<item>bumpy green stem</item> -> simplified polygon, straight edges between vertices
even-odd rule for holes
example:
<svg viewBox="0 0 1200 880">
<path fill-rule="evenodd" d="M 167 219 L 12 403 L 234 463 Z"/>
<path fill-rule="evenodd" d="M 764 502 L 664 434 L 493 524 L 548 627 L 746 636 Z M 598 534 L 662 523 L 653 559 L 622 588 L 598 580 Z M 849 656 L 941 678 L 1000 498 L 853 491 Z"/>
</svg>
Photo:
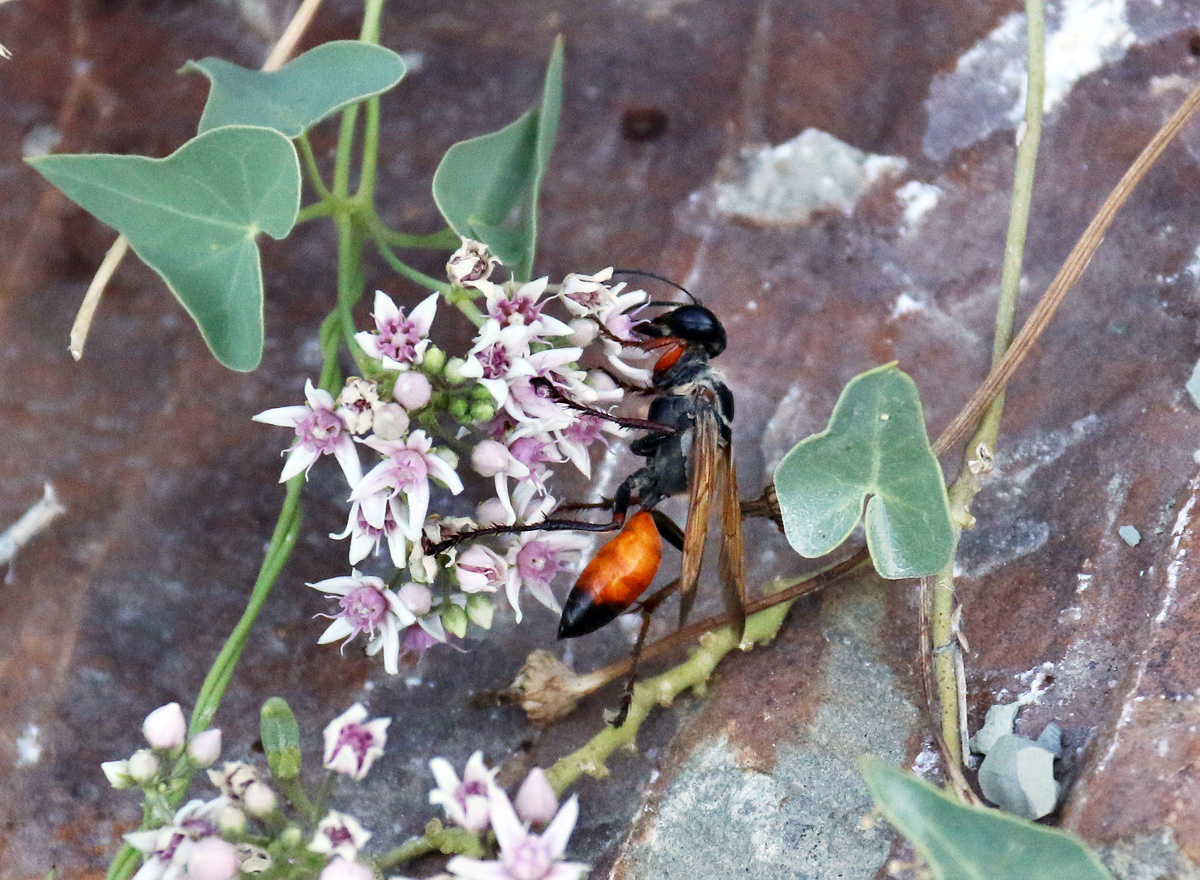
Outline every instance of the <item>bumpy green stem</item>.
<svg viewBox="0 0 1200 880">
<path fill-rule="evenodd" d="M 1044 14 L 1042 0 L 1026 0 L 1027 36 L 1027 91 L 1024 126 L 1018 145 L 993 348 L 992 367 L 999 363 L 1011 343 L 1041 127 L 1045 85 Z M 952 562 L 934 578 L 932 604 L 932 659 L 940 707 L 942 735 L 952 761 L 961 763 L 963 755 L 960 716 L 957 647 L 954 616 L 955 600 Z M 949 493 L 951 517 L 957 536 L 971 521 L 970 506 L 980 487 L 979 475 L 986 467 L 998 437 L 1004 401 L 1002 393 L 991 404 L 974 436 L 968 443 L 959 475 Z"/>
</svg>

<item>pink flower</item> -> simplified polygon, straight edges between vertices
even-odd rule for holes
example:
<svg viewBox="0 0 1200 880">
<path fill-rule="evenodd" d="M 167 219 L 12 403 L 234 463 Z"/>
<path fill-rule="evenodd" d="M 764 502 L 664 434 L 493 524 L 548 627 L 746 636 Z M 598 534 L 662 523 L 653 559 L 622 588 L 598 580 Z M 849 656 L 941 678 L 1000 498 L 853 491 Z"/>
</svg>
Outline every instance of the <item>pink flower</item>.
<svg viewBox="0 0 1200 880">
<path fill-rule="evenodd" d="M 470 594 L 484 592 L 495 592 L 507 582 L 508 563 L 492 550 L 480 544 L 473 544 L 458 555 L 455 564 L 455 568 L 459 585 L 463 592 Z"/>
<path fill-rule="evenodd" d="M 220 729 L 212 728 L 198 734 L 189 741 L 187 749 L 187 755 L 193 767 L 200 769 L 205 769 L 211 766 L 218 758 L 220 754 L 222 741 L 222 735 Z"/>
<path fill-rule="evenodd" d="M 313 386 L 311 380 L 306 380 L 305 393 L 309 405 L 281 407 L 267 410 L 254 416 L 252 420 L 277 426 L 294 428 L 297 440 L 287 452 L 288 456 L 279 482 L 285 482 L 300 473 L 306 473 L 321 455 L 333 454 L 341 466 L 349 484 L 354 486 L 361 477 L 361 467 L 349 429 L 342 417 L 335 409 L 335 402 L 327 391 Z"/>
<path fill-rule="evenodd" d="M 561 609 L 550 588 L 550 584 L 557 573 L 573 566 L 573 554 L 586 548 L 591 541 L 587 536 L 565 532 L 525 532 L 516 536 L 516 541 L 510 548 L 506 557 L 509 565 L 509 574 L 506 586 L 506 595 L 514 611 L 516 621 L 520 623 L 522 616 L 519 602 L 521 588 L 525 587 L 536 600 L 554 612 L 560 613 Z"/>
<path fill-rule="evenodd" d="M 436 313 L 438 294 L 433 293 L 420 303 L 406 316 L 404 309 L 397 307 L 393 300 L 381 291 L 376 291 L 373 314 L 376 325 L 376 332 L 362 332 L 355 334 L 355 339 L 367 354 L 380 360 L 386 369 L 404 370 L 423 361 L 425 350 L 429 347 L 428 333 Z"/>
<path fill-rule="evenodd" d="M 356 570 L 352 575 L 332 578 L 306 585 L 326 593 L 329 598 L 341 597 L 339 601 L 341 611 L 335 615 L 321 615 L 331 617 L 332 622 L 317 641 L 319 645 L 341 639 L 347 642 L 360 633 L 366 633 L 369 639 L 367 650 L 371 655 L 383 650 L 385 672 L 397 674 L 401 629 L 416 622 L 416 618 L 393 591 L 388 589 L 380 578 L 360 575 Z"/>
<path fill-rule="evenodd" d="M 490 825 L 489 792 L 494 786 L 493 780 L 496 770 L 489 770 L 484 763 L 481 751 L 477 751 L 469 757 L 461 782 L 447 759 L 437 757 L 429 762 L 438 787 L 429 794 L 430 804 L 440 804 L 452 822 L 475 833 L 483 833 Z"/>
<path fill-rule="evenodd" d="M 497 861 L 486 861 L 460 856 L 451 859 L 446 868 L 456 877 L 465 880 L 581 880 L 589 867 L 583 863 L 561 861 L 578 816 L 578 803 L 574 796 L 566 802 L 542 834 L 533 834 L 521 823 L 503 791 L 493 787 L 489 800 L 492 827 L 495 832 L 500 852 Z"/>
<path fill-rule="evenodd" d="M 207 837 L 196 842 L 191 849 L 187 861 L 187 880 L 233 880 L 241 865 L 237 852 L 233 845 L 217 837 Z"/>
<path fill-rule="evenodd" d="M 357 702 L 324 728 L 324 756 L 323 765 L 328 769 L 349 775 L 358 780 L 363 779 L 376 759 L 382 755 L 386 741 L 386 731 L 391 722 L 391 718 L 379 718 L 363 723 L 367 717 L 367 710 Z"/>
<path fill-rule="evenodd" d="M 318 880 L 374 880 L 375 874 L 370 868 L 355 861 L 338 856 L 328 863 L 320 873 Z"/>
<path fill-rule="evenodd" d="M 518 816 L 532 826 L 544 826 L 550 823 L 558 810 L 557 797 L 544 772 L 540 767 L 533 767 L 517 792 L 514 803 Z"/>
<path fill-rule="evenodd" d="M 522 324 L 532 328 L 539 337 L 570 335 L 572 331 L 568 325 L 557 319 L 542 313 L 543 303 L 539 302 L 546 290 L 548 279 L 544 277 L 518 287 L 514 284 L 497 285 L 493 284 L 480 287 L 485 295 L 488 316 L 497 320 L 501 325 Z"/>
<path fill-rule="evenodd" d="M 159 880 L 182 877 L 186 874 L 190 858 L 197 841 L 212 837 L 217 833 L 214 817 L 226 805 L 222 798 L 207 802 L 196 800 L 189 801 L 174 814 L 171 823 L 160 828 L 126 834 L 124 840 L 143 854 L 143 864 L 134 876 L 134 880 Z"/>
<path fill-rule="evenodd" d="M 351 565 L 356 565 L 372 554 L 378 554 L 382 542 L 386 540 L 392 562 L 399 568 L 405 567 L 408 555 L 408 544 L 397 517 L 398 512 L 403 514 L 403 506 L 395 499 L 376 494 L 359 501 L 352 502 L 346 529 L 339 533 L 333 533 L 328 536 L 336 541 L 350 537 L 348 559 Z M 369 520 L 363 508 L 373 510 Z M 381 524 L 374 525 L 372 519 Z"/>
<path fill-rule="evenodd" d="M 455 495 L 463 490 L 462 482 L 451 466 L 441 457 L 431 452 L 432 443 L 422 430 L 415 430 L 405 440 L 382 440 L 371 438 L 362 442 L 385 456 L 384 461 L 374 467 L 358 482 L 350 496 L 350 501 L 360 501 L 375 493 L 380 493 L 388 500 L 403 496 L 408 511 L 407 524 L 403 526 L 406 537 L 412 541 L 418 540 L 427 514 L 430 494 L 430 477 L 437 479 Z M 364 506 L 363 513 L 372 525 L 382 528 L 382 517 L 372 522 L 372 509 Z"/>
</svg>

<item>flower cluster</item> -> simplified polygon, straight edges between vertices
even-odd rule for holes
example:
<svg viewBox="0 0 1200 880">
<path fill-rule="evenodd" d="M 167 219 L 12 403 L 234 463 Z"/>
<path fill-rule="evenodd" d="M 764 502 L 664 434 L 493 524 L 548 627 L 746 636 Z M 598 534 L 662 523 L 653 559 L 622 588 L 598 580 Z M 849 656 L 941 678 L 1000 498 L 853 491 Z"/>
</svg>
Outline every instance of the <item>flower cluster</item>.
<svg viewBox="0 0 1200 880">
<path fill-rule="evenodd" d="M 586 348 L 597 342 L 610 369 L 634 380 L 645 380 L 646 372 L 622 360 L 622 341 L 630 338 L 634 310 L 646 302 L 646 293 L 610 284 L 612 269 L 593 275 L 570 275 L 553 287 L 546 277 L 524 284 L 488 280 L 498 264 L 479 243 L 466 241 L 446 265 L 455 303 L 464 303 L 478 325 L 471 347 L 460 356 L 449 356 L 429 338 L 444 299 L 435 292 L 408 311 L 380 291 L 374 296 L 373 328 L 355 335 L 365 377 L 349 378 L 336 396 L 307 382 L 305 405 L 274 408 L 255 416 L 255 420 L 294 429 L 297 438 L 288 450 L 280 481 L 308 472 L 322 456 L 334 456 L 348 485 L 346 529 L 330 537 L 347 540 L 351 573 L 309 584 L 338 603 L 319 642 L 350 641 L 362 633 L 368 654 L 381 654 L 386 672 L 397 674 L 401 656 L 420 657 L 430 647 L 464 637 L 470 624 L 488 629 L 494 614 L 493 594 L 503 594 L 520 622 L 522 592 L 554 611 L 560 610 L 550 584 L 589 543 L 585 537 L 565 532 L 519 532 L 429 558 L 422 549 L 457 531 L 481 527 L 536 524 L 558 503 L 551 491 L 554 468 L 567 463 L 590 477 L 592 449 L 620 428 L 595 414 L 619 404 L 624 392 L 608 369 L 586 370 L 580 366 Z M 493 484 L 494 496 L 478 506 L 473 519 L 430 516 L 431 498 L 436 486 L 457 494 L 463 491 L 459 453 L 469 454 L 470 469 Z M 385 551 L 393 573 L 382 577 L 357 570 Z"/>
<path fill-rule="evenodd" d="M 151 713 L 142 728 L 150 747 L 127 760 L 102 765 L 111 783 L 118 788 L 141 786 L 147 793 L 149 828 L 124 835 L 126 842 L 139 852 L 143 862 L 133 880 L 233 880 L 236 876 L 272 872 L 269 876 L 317 878 L 321 880 L 373 880 L 380 869 L 363 852 L 372 835 L 355 816 L 325 806 L 327 792 L 307 794 L 302 789 L 298 762 L 286 766 L 268 751 L 270 775 L 244 761 L 227 761 L 207 774 L 218 795 L 207 800 L 193 799 L 172 812 L 167 795 L 180 774 L 211 767 L 220 755 L 220 731 L 210 730 L 188 739 L 182 709 L 174 702 Z M 575 796 L 560 807 L 554 791 L 540 768 L 531 771 L 512 801 L 494 782 L 495 771 L 487 769 L 478 751 L 469 760 L 461 779 L 444 758 L 430 761 L 437 785 L 429 801 L 442 807 L 449 821 L 469 833 L 456 851 L 495 856 L 491 859 L 455 855 L 446 870 L 461 880 L 579 880 L 587 870 L 584 864 L 564 861 L 565 848 L 579 813 Z M 325 726 L 322 766 L 329 770 L 361 781 L 383 753 L 391 718 L 370 719 L 364 706 L 355 704 Z M 291 714 L 281 700 L 270 712 Z M 489 831 L 494 832 L 495 851 L 488 851 Z"/>
<path fill-rule="evenodd" d="M 442 805 L 448 819 L 458 826 L 482 837 L 489 829 L 495 834 L 496 850 L 493 860 L 456 856 L 449 861 L 447 869 L 453 877 L 463 880 L 579 880 L 587 873 L 587 865 L 563 860 L 567 843 L 578 817 L 578 800 L 574 795 L 560 808 L 554 791 L 540 767 L 531 771 L 512 800 L 494 782 L 495 771 L 486 769 L 480 751 L 469 758 L 461 781 L 446 759 L 436 758 L 430 763 L 438 786 L 430 795 L 430 803 Z"/>
<path fill-rule="evenodd" d="M 211 800 L 193 799 L 172 813 L 161 813 L 167 801 L 162 797 L 181 768 L 171 764 L 184 761 L 184 770 L 205 769 L 216 762 L 220 749 L 220 731 L 209 730 L 185 742 L 183 714 L 175 702 L 149 714 L 143 729 L 152 749 L 137 753 L 126 761 L 109 762 L 101 766 L 112 784 L 120 789 L 138 785 L 148 793 L 147 803 L 161 805 L 156 826 L 125 835 L 126 841 L 142 855 L 142 864 L 134 880 L 230 880 L 239 874 L 255 874 L 271 869 L 277 862 L 306 865 L 327 880 L 352 877 L 354 868 L 367 868 L 356 860 L 371 835 L 355 817 L 333 810 L 326 811 L 318 822 L 306 829 L 303 819 L 311 810 L 280 797 L 273 783 L 251 763 L 227 760 L 219 769 L 208 769 L 208 778 L 219 794 Z M 367 720 L 367 710 L 357 703 L 325 727 L 323 767 L 361 781 L 384 748 L 389 718 Z M 154 763 L 142 755 L 148 752 Z"/>
</svg>

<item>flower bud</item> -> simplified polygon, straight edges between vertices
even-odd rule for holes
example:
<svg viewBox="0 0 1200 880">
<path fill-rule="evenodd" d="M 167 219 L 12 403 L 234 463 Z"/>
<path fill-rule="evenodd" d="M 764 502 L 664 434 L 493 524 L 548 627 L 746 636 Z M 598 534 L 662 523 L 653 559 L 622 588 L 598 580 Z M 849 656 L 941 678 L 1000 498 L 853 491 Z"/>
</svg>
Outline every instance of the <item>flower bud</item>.
<svg viewBox="0 0 1200 880">
<path fill-rule="evenodd" d="M 207 837 L 195 842 L 189 852 L 187 862 L 187 877 L 191 880 L 232 880 L 238 872 L 240 861 L 233 845 L 217 837 Z"/>
<path fill-rule="evenodd" d="M 102 762 L 101 768 L 110 784 L 118 790 L 130 788 L 134 783 L 129 771 L 129 762 L 125 760 Z"/>
<path fill-rule="evenodd" d="M 183 744 L 186 736 L 186 721 L 178 703 L 172 702 L 152 711 L 144 721 L 142 731 L 151 748 L 169 751 L 176 749 Z"/>
<path fill-rule="evenodd" d="M 394 403 L 387 403 L 380 406 L 374 415 L 374 434 L 382 440 L 397 440 L 404 436 L 408 429 L 410 421 L 407 411 L 400 404 Z"/>
<path fill-rule="evenodd" d="M 469 405 L 467 401 L 461 398 L 455 398 L 450 401 L 448 409 L 451 416 L 458 422 L 467 422 L 470 418 Z"/>
<path fill-rule="evenodd" d="M 466 613 L 470 621 L 482 629 L 489 630 L 493 621 L 494 607 L 491 601 L 484 595 L 478 593 L 467 596 Z"/>
<path fill-rule="evenodd" d="M 410 610 L 415 616 L 422 616 L 429 613 L 432 606 L 432 591 L 424 585 L 413 583 L 408 583 L 399 589 L 397 594 L 402 604 Z"/>
<path fill-rule="evenodd" d="M 371 869 L 354 861 L 347 860 L 339 856 L 327 864 L 319 876 L 319 880 L 374 880 L 374 875 Z"/>
<path fill-rule="evenodd" d="M 480 527 L 486 527 L 509 524 L 509 515 L 498 498 L 490 498 L 477 506 L 475 519 Z"/>
<path fill-rule="evenodd" d="M 422 371 L 432 375 L 437 375 L 443 372 L 446 366 L 446 355 L 441 349 L 431 344 L 425 351 L 421 364 Z"/>
<path fill-rule="evenodd" d="M 598 335 L 599 327 L 595 321 L 587 318 L 576 318 L 568 323 L 573 333 L 570 337 L 570 345 L 585 348 L 593 342 Z"/>
<path fill-rule="evenodd" d="M 246 811 L 249 815 L 257 817 L 266 817 L 275 811 L 277 804 L 277 799 L 275 793 L 267 784 L 257 781 L 250 784 L 246 789 L 243 795 L 243 803 Z"/>
<path fill-rule="evenodd" d="M 518 816 L 533 826 L 545 826 L 554 818 L 558 808 L 557 798 L 542 769 L 534 766 L 518 790 L 514 803 Z"/>
<path fill-rule="evenodd" d="M 188 745 L 187 754 L 193 766 L 198 769 L 205 769 L 211 766 L 220 756 L 222 738 L 220 729 L 210 729 L 204 731 L 192 738 Z"/>
<path fill-rule="evenodd" d="M 447 276 L 456 287 L 472 287 L 485 280 L 499 264 L 499 260 L 492 255 L 485 244 L 463 237 L 461 246 L 451 255 L 446 266 Z"/>
<path fill-rule="evenodd" d="M 226 806 L 219 814 L 216 820 L 220 834 L 237 837 L 244 833 L 247 826 L 247 818 L 242 809 L 232 806 Z"/>
<path fill-rule="evenodd" d="M 281 848 L 288 849 L 296 848 L 304 839 L 304 834 L 301 828 L 295 824 L 291 824 L 279 835 L 278 840 Z"/>
<path fill-rule="evenodd" d="M 477 423 L 488 421 L 494 417 L 496 412 L 495 405 L 489 401 L 480 401 L 472 404 L 469 409 L 469 416 L 472 421 Z"/>
<path fill-rule="evenodd" d="M 393 399 L 407 410 L 414 410 L 426 405 L 432 397 L 432 386 L 429 380 L 422 372 L 408 371 L 400 374 L 396 377 L 393 393 Z"/>
<path fill-rule="evenodd" d="M 466 635 L 468 620 L 465 610 L 457 605 L 449 604 L 441 612 L 441 618 L 445 629 L 457 637 L 462 638 Z"/>
<path fill-rule="evenodd" d="M 506 447 L 498 441 L 486 439 L 479 442 L 472 451 L 471 460 L 472 466 L 482 477 L 493 477 L 505 471 L 509 466 L 511 459 L 511 455 Z"/>
<path fill-rule="evenodd" d="M 448 447 L 438 447 L 433 449 L 432 454 L 437 456 L 447 463 L 452 470 L 457 470 L 459 463 L 459 459 L 458 454 Z"/>
<path fill-rule="evenodd" d="M 158 760 L 149 749 L 141 749 L 136 752 L 128 759 L 127 768 L 130 778 L 137 783 L 143 785 L 152 781 L 158 773 L 159 769 Z"/>
<path fill-rule="evenodd" d="M 446 361 L 444 373 L 445 379 L 452 384 L 458 384 L 471 377 L 464 371 L 466 367 L 466 363 L 464 359 L 457 357 L 452 357 Z"/>
</svg>

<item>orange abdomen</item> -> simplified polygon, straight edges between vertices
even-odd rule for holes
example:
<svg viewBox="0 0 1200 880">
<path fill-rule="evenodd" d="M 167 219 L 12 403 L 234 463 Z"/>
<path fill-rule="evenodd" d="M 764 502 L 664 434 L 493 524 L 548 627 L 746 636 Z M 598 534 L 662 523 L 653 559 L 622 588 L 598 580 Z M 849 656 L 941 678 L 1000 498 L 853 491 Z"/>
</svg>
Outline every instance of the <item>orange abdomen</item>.
<svg viewBox="0 0 1200 880">
<path fill-rule="evenodd" d="M 584 569 L 567 599 L 559 627 L 558 638 L 568 638 L 589 633 L 605 625 L 628 608 L 650 585 L 661 562 L 661 537 L 652 516 L 647 511 L 639 511 L 628 520 L 621 532 L 604 546 Z"/>
</svg>

